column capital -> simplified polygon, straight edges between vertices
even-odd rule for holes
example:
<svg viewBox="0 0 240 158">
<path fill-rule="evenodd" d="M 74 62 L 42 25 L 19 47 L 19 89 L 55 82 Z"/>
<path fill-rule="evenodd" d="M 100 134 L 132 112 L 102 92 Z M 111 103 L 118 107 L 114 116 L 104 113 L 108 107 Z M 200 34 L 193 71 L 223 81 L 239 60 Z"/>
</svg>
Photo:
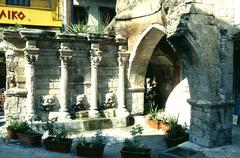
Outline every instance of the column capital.
<svg viewBox="0 0 240 158">
<path fill-rule="evenodd" d="M 91 51 L 90 49 L 91 57 L 91 62 L 93 65 L 94 66 L 98 66 L 102 60 L 102 51 L 100 51 L 99 46 L 99 44 L 94 44 L 96 43 L 92 44 L 91 45 Z"/>
<path fill-rule="evenodd" d="M 118 58 L 119 66 L 125 67 L 128 63 L 129 56 L 130 54 L 126 51 L 120 51 L 119 54 Z"/>
<path fill-rule="evenodd" d="M 35 65 L 38 60 L 38 55 L 36 54 L 27 54 L 26 52 L 25 56 L 27 60 L 28 64 L 33 65 Z"/>
<path fill-rule="evenodd" d="M 60 59 L 63 63 L 64 65 L 68 65 L 72 57 L 73 56 L 60 55 Z"/>
<path fill-rule="evenodd" d="M 70 47 L 71 43 L 63 42 L 62 41 L 60 48 L 60 50 L 64 50 L 62 51 L 67 50 L 71 50 Z"/>
<path fill-rule="evenodd" d="M 38 48 L 36 47 L 37 41 L 36 40 L 27 40 L 26 43 L 26 48 Z"/>
</svg>

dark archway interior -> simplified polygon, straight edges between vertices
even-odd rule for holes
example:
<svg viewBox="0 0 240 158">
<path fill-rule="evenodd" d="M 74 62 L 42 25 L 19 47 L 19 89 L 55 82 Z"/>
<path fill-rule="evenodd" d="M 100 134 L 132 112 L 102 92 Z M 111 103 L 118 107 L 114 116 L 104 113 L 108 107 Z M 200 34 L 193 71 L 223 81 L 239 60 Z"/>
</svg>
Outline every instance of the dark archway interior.
<svg viewBox="0 0 240 158">
<path fill-rule="evenodd" d="M 165 35 L 159 42 L 155 48 L 148 65 L 147 71 L 145 79 L 145 99 L 144 103 L 145 113 L 148 113 L 149 109 L 152 105 L 154 107 L 158 106 L 158 108 L 164 108 L 166 102 L 169 95 L 173 89 L 180 81 L 180 62 L 175 52 L 166 39 Z"/>
<path fill-rule="evenodd" d="M 5 59 L 5 55 L 3 51 L 0 51 L 0 112 L 4 111 L 3 110 L 3 104 L 5 100 L 4 97 L 4 93 L 6 86 L 6 66 Z"/>
</svg>

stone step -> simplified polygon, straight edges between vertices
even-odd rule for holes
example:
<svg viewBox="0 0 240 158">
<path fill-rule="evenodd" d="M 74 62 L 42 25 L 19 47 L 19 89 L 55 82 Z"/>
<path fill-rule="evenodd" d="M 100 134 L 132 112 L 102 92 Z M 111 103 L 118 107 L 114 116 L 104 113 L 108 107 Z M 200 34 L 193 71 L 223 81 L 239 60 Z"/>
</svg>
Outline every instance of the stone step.
<svg viewBox="0 0 240 158">
<path fill-rule="evenodd" d="M 97 130 L 102 129 L 117 128 L 126 127 L 132 125 L 132 120 L 134 119 L 130 116 L 126 117 L 121 117 L 103 118 L 83 118 L 75 120 L 67 120 L 59 121 L 55 122 L 61 127 L 65 127 L 68 130 L 73 132 L 86 131 Z M 41 122 L 35 121 L 37 122 L 33 122 L 33 127 L 34 125 L 36 129 L 41 129 L 42 125 L 46 123 L 47 122 Z"/>
<path fill-rule="evenodd" d="M 179 147 L 173 147 L 168 149 L 163 152 L 159 153 L 158 158 L 207 158 L 202 152 L 191 149 Z"/>
</svg>

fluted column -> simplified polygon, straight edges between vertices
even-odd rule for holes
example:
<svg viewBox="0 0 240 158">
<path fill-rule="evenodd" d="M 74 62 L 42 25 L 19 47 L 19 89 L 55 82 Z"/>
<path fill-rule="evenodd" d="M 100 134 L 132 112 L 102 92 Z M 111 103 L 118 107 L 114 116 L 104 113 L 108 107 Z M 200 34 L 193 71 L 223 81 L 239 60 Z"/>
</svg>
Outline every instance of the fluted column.
<svg viewBox="0 0 240 158">
<path fill-rule="evenodd" d="M 124 116 L 129 114 L 126 108 L 125 101 L 125 68 L 128 63 L 129 53 L 127 51 L 127 46 L 123 45 L 125 46 L 119 46 L 119 55 L 118 59 L 119 65 L 119 71 L 118 88 L 118 102 L 117 115 L 120 116 Z"/>
<path fill-rule="evenodd" d="M 98 106 L 98 67 L 102 59 L 102 53 L 99 48 L 99 44 L 93 43 L 95 44 L 91 44 L 91 51 L 90 49 L 91 57 L 91 105 L 89 113 L 89 116 L 94 117 L 98 116 L 99 114 L 98 110 L 97 112 Z"/>
<path fill-rule="evenodd" d="M 31 119 L 34 115 L 35 97 L 35 65 L 38 60 L 38 54 L 39 50 L 40 49 L 36 48 L 36 41 L 32 41 L 32 40 L 26 42 L 26 47 L 24 52 L 25 56 L 27 62 L 26 63 L 25 71 L 26 79 L 27 99 L 27 119 Z"/>
<path fill-rule="evenodd" d="M 61 69 L 60 87 L 60 106 L 59 115 L 58 119 L 69 119 L 70 117 L 70 115 L 68 111 L 68 65 L 72 57 L 71 52 L 72 51 L 67 48 L 63 42 L 61 45 L 60 53 Z"/>
</svg>

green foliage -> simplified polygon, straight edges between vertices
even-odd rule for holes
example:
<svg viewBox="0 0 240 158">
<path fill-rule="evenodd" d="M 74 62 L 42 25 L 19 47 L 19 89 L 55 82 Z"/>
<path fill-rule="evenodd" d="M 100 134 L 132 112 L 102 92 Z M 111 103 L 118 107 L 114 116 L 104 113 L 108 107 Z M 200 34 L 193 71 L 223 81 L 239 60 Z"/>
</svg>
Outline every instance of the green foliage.
<svg viewBox="0 0 240 158">
<path fill-rule="evenodd" d="M 30 119 L 31 123 L 30 125 L 27 121 L 20 120 L 22 119 L 17 115 L 12 115 L 14 116 L 9 116 L 8 119 L 9 120 L 9 124 L 7 128 L 9 129 L 16 130 L 17 132 L 26 134 L 31 135 L 37 135 L 38 133 L 32 129 L 32 124 L 33 118 Z"/>
<path fill-rule="evenodd" d="M 150 151 L 151 150 L 147 145 L 142 143 L 137 139 L 129 140 L 131 139 L 126 139 L 123 144 L 124 146 L 124 150 L 134 152 L 141 152 L 146 153 Z"/>
<path fill-rule="evenodd" d="M 149 110 L 150 119 L 153 120 L 157 120 L 157 116 L 159 109 L 158 111 L 158 107 L 155 107 L 155 108 L 151 106 Z"/>
<path fill-rule="evenodd" d="M 160 121 L 164 123 L 166 123 L 167 119 L 166 115 L 165 117 L 164 109 L 158 109 L 158 107 L 155 107 L 155 108 L 151 106 L 149 112 L 149 116 L 150 114 L 149 119 L 156 121 Z"/>
<path fill-rule="evenodd" d="M 138 126 L 137 124 L 134 128 L 133 126 L 132 129 L 130 132 L 132 136 L 141 135 L 143 131 L 144 130 L 142 126 L 138 124 Z"/>
<path fill-rule="evenodd" d="M 56 126 L 58 125 L 55 123 L 57 119 L 58 118 L 54 118 L 52 119 L 47 121 L 47 123 L 43 126 L 43 130 L 49 131 L 48 132 L 50 137 L 51 136 L 55 138 L 55 141 L 59 141 L 62 138 L 66 138 L 68 134 L 68 131 L 63 127 Z"/>
<path fill-rule="evenodd" d="M 27 131 L 31 129 L 29 125 L 26 121 L 21 121 L 18 126 L 16 130 L 18 130 L 16 131 L 21 133 Z"/>
<path fill-rule="evenodd" d="M 167 134 L 167 137 L 170 138 L 177 138 L 183 136 L 185 136 L 187 134 L 186 131 L 186 127 L 181 126 L 183 125 L 178 124 L 177 118 L 176 120 L 172 119 L 169 123 L 169 129 L 166 134 Z"/>
<path fill-rule="evenodd" d="M 125 139 L 124 143 L 123 141 L 124 149 L 126 151 L 137 152 L 141 152 L 146 153 L 151 151 L 151 150 L 146 144 L 140 143 L 142 142 L 135 137 L 133 137 L 131 141 L 131 139 Z M 134 136 L 142 134 L 143 130 L 143 127 L 139 125 L 134 126 L 130 132 L 132 136 Z"/>
<path fill-rule="evenodd" d="M 68 27 L 69 32 L 77 34 L 78 33 L 88 33 L 90 31 L 90 27 L 87 25 L 82 24 L 84 23 L 78 22 L 78 24 L 73 24 L 71 23 Z"/>
<path fill-rule="evenodd" d="M 7 128 L 10 129 L 15 130 L 19 127 L 20 121 L 21 123 L 19 116 L 17 115 L 13 115 L 11 116 L 10 116 L 7 118 L 9 122 L 9 124 Z"/>
<path fill-rule="evenodd" d="M 32 129 L 27 129 L 29 130 L 26 130 L 20 133 L 23 133 L 27 135 L 39 135 L 39 133 Z"/>
<path fill-rule="evenodd" d="M 88 33 L 99 34 L 103 34 L 104 32 L 104 26 L 100 25 L 99 26 L 91 25 L 93 26 L 89 25 L 84 25 L 83 23 L 79 22 L 76 24 L 71 23 L 68 27 L 68 31 L 71 33 L 77 34 L 80 33 Z"/>
<path fill-rule="evenodd" d="M 104 137 L 102 131 L 98 130 L 100 131 L 97 131 L 94 137 L 92 137 L 92 141 L 90 143 L 93 145 L 91 146 L 97 147 L 101 147 L 106 145 L 109 140 L 109 138 L 105 136 Z"/>
<path fill-rule="evenodd" d="M 100 130 L 96 132 L 95 136 L 92 137 L 90 141 L 87 141 L 85 137 L 83 136 L 78 137 L 76 143 L 75 141 L 75 145 L 74 146 L 78 145 L 83 146 L 98 147 L 104 147 L 107 143 L 109 140 L 109 138 L 105 136 L 103 136 L 102 130 L 101 132 Z"/>
</svg>

